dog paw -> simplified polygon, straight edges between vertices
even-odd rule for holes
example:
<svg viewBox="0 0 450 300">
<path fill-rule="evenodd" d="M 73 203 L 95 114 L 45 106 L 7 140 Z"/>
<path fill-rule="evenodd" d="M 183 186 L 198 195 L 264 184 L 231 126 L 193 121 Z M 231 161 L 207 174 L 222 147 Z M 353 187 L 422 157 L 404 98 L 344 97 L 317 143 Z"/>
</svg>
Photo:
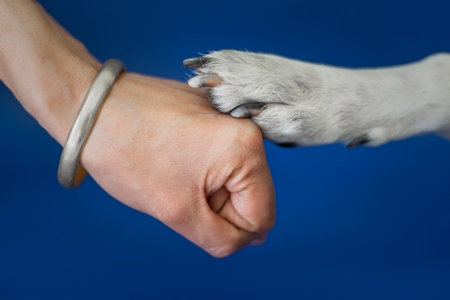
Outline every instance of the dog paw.
<svg viewBox="0 0 450 300">
<path fill-rule="evenodd" d="M 404 99 L 411 96 L 405 92 L 411 83 L 405 82 L 407 68 L 383 70 L 352 70 L 308 63 L 267 54 L 260 54 L 230 50 L 224 50 L 210 53 L 198 58 L 186 59 L 183 63 L 185 67 L 196 69 L 195 74 L 188 83 L 191 87 L 203 89 L 214 107 L 221 112 L 238 118 L 249 117 L 260 127 L 265 138 L 283 146 L 294 146 L 315 145 L 342 142 L 351 148 L 363 145 L 377 146 L 390 140 L 404 138 L 419 131 L 404 120 L 410 120 L 419 109 L 412 110 L 403 108 Z M 392 114 L 393 111 L 405 111 L 399 115 Z"/>
<path fill-rule="evenodd" d="M 191 78 L 188 83 L 191 87 L 203 89 L 207 94 L 209 99 L 216 109 L 222 112 L 238 118 L 247 117 L 251 118 L 261 129 L 265 138 L 283 146 L 300 146 L 332 143 L 342 139 L 342 126 L 338 126 L 342 117 L 342 112 L 346 110 L 339 101 L 329 101 L 329 88 L 325 85 L 326 77 L 334 74 L 327 74 L 327 69 L 319 66 L 268 54 L 260 54 L 230 50 L 224 50 L 211 53 L 198 58 L 186 59 L 183 63 L 185 67 L 196 68 L 196 76 Z M 347 141 L 351 147 L 362 144 L 369 140 L 360 138 L 366 133 L 362 133 Z"/>
</svg>

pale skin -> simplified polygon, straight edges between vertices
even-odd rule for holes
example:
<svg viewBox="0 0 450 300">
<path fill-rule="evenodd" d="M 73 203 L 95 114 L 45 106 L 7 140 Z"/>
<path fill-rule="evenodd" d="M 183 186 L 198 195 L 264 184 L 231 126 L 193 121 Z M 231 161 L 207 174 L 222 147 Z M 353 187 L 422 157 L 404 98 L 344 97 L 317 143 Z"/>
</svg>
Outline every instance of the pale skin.
<svg viewBox="0 0 450 300">
<path fill-rule="evenodd" d="M 261 245 L 275 222 L 275 199 L 273 186 L 265 155 L 262 136 L 258 127 L 248 119 L 237 119 L 218 113 L 200 93 L 183 83 L 129 73 L 120 76 L 103 106 L 84 150 L 81 163 L 100 186 L 116 199 L 131 207 L 153 216 L 215 257 L 225 257 L 248 245 Z M 80 43 L 51 18 L 39 4 L 32 0 L 0 1 L 0 78 L 11 90 L 23 107 L 63 146 L 72 124 L 90 85 L 101 65 Z"/>
</svg>

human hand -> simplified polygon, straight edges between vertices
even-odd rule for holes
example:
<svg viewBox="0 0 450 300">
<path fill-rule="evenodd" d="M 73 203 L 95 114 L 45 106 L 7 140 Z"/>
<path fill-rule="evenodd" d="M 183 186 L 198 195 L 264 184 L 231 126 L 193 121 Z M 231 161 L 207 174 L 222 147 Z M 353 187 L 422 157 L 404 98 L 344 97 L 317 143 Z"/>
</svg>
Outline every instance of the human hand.
<svg viewBox="0 0 450 300">
<path fill-rule="evenodd" d="M 218 113 L 200 93 L 182 83 L 126 73 L 120 76 L 105 102 L 84 150 L 81 162 L 96 181 L 111 195 L 127 205 L 153 216 L 216 257 L 226 256 L 249 244 L 262 244 L 275 221 L 275 204 L 273 187 L 265 156 L 262 137 L 258 127 L 249 120 L 240 120 Z M 9 2 L 0 1 L 0 23 L 9 24 L 12 29 L 3 36 L 5 48 L 0 52 L 0 77 L 11 89 L 22 104 L 57 141 L 64 144 L 72 123 L 99 65 L 83 46 L 60 26 L 34 1 Z M 27 79 L 23 75 L 23 70 L 28 70 Z"/>
<path fill-rule="evenodd" d="M 203 97 L 186 85 L 170 81 L 164 81 L 133 74 L 125 74 L 116 83 L 99 116 L 84 151 L 82 163 L 98 183 L 115 198 L 130 206 L 153 216 L 184 236 L 214 256 L 226 256 L 251 243 L 260 244 L 265 240 L 267 231 L 273 226 L 275 215 L 275 206 L 273 186 L 265 158 L 261 132 L 250 120 L 239 120 L 217 113 Z"/>
</svg>

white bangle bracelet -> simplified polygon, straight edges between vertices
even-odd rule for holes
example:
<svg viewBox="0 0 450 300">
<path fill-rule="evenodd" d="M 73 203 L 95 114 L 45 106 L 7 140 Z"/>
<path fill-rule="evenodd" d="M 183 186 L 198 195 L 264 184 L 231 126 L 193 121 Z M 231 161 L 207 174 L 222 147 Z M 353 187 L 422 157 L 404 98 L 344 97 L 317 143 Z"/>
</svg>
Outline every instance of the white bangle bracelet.
<svg viewBox="0 0 450 300">
<path fill-rule="evenodd" d="M 58 180 L 63 187 L 70 188 L 74 188 L 80 185 L 88 173 L 80 164 L 81 155 L 88 138 L 96 119 L 100 109 L 110 90 L 113 84 L 118 77 L 125 69 L 123 63 L 115 59 L 110 59 L 102 67 L 93 82 L 85 98 L 71 129 L 62 152 L 58 169 Z"/>
</svg>

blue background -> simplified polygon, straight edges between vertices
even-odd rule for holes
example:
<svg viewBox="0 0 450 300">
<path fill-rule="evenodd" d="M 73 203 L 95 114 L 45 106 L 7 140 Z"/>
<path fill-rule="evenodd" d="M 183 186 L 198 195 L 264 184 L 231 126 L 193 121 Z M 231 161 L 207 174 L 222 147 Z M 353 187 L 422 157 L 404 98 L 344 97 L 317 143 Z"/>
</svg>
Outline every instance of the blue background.
<svg viewBox="0 0 450 300">
<path fill-rule="evenodd" d="M 284 149 L 266 142 L 267 154 L 277 192 L 277 223 L 264 246 L 248 248 L 226 259 L 214 259 L 154 219 L 131 209 L 114 200 L 89 179 L 78 190 L 66 190 L 57 184 L 56 173 L 61 147 L 28 115 L 5 87 L 0 86 L 0 299 L 450 299 L 450 142 L 434 136 L 415 137 L 376 148 L 345 149 L 341 144 L 308 148 Z M 180 66 L 182 59 L 209 51 L 227 48 L 274 53 L 308 61 L 348 67 L 371 67 L 407 63 L 440 51 L 450 51 L 450 4 L 449 0 L 395 1 L 391 0 L 359 1 L 306 0 L 302 1 L 137 1 L 88 0 L 68 1 L 45 0 L 41 3 L 61 23 L 78 38 L 102 61 L 113 56 L 123 60 L 130 71 L 186 81 L 189 71 Z"/>
</svg>

